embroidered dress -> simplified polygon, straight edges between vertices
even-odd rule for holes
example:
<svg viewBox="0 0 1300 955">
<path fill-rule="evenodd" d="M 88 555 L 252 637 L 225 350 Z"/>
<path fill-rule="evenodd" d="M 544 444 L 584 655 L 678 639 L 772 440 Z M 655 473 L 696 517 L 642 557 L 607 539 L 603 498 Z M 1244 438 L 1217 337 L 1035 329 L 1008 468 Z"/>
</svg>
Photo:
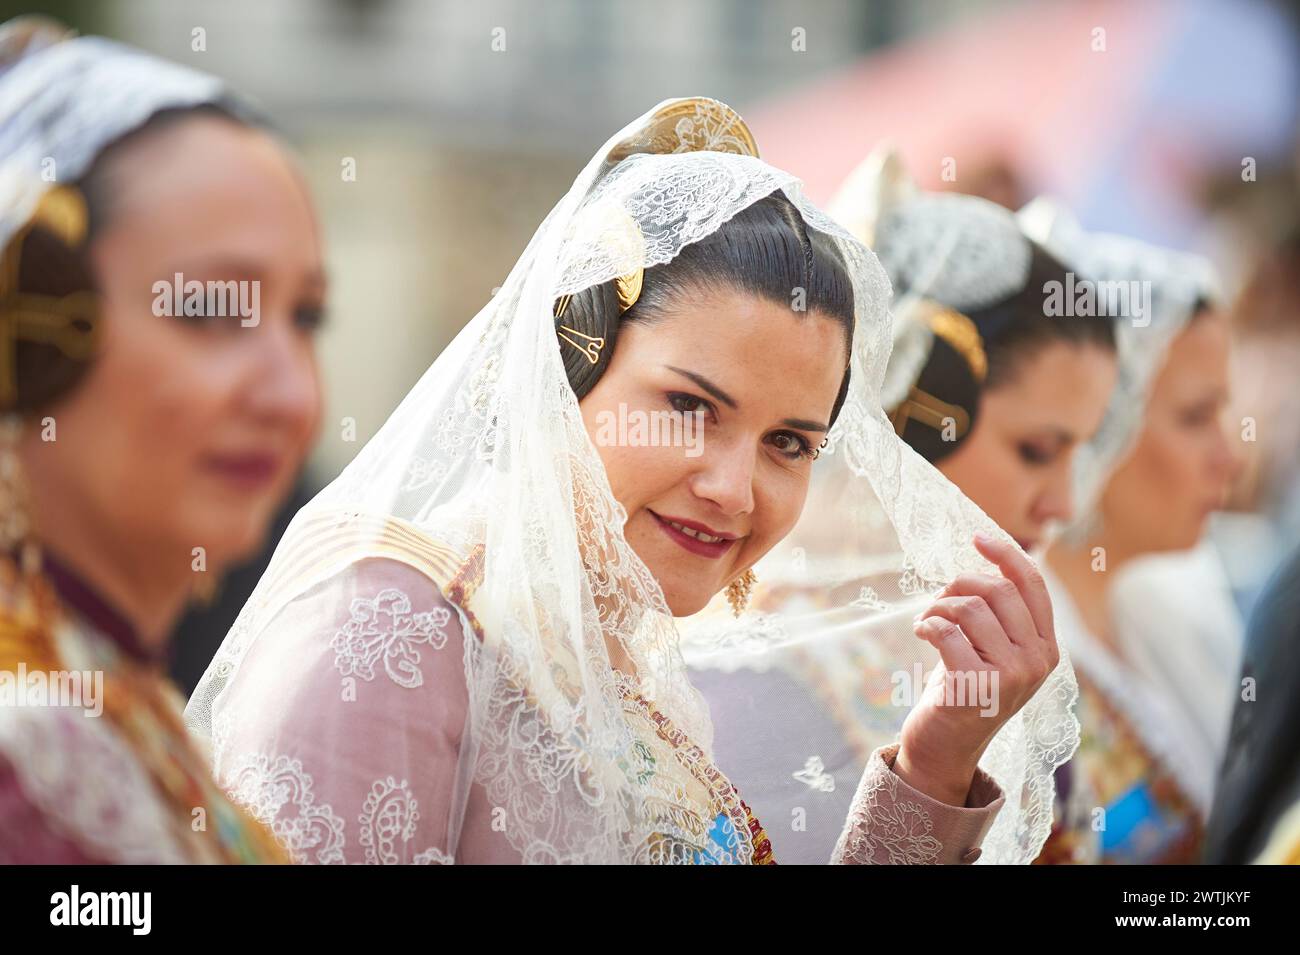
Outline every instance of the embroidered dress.
<svg viewBox="0 0 1300 955">
<path fill-rule="evenodd" d="M 488 639 L 474 612 L 482 555 L 465 558 L 412 527 L 390 523 L 383 533 L 386 557 L 350 562 L 347 547 L 338 556 L 345 565 L 276 611 L 276 639 L 254 648 L 244 662 L 256 678 L 235 681 L 223 696 L 214 736 L 215 774 L 233 798 L 273 831 L 296 862 L 385 864 L 553 862 L 546 854 L 520 853 L 510 842 L 505 820 L 521 807 L 505 786 L 493 791 L 472 781 L 475 740 L 463 675 L 468 653 Z M 620 678 L 625 719 L 636 740 L 620 771 L 660 796 L 646 803 L 650 831 L 642 861 L 714 864 L 778 862 L 767 833 L 725 774 L 657 705 Z M 980 856 L 979 843 L 1005 801 L 990 777 L 978 774 L 966 807 L 945 806 L 905 784 L 891 770 L 896 745 L 874 753 L 833 861 L 874 864 L 972 862 Z M 552 710 L 537 707 L 538 719 L 512 728 L 523 744 L 576 730 Z M 576 760 L 564 770 L 596 796 L 601 786 L 591 764 Z M 331 624 L 321 622 L 325 606 L 347 608 Z M 334 522 L 318 521 L 315 540 L 330 536 Z M 286 684 L 293 688 L 280 706 L 268 706 Z M 313 715 L 305 720 L 287 705 L 290 701 Z M 451 603 L 443 593 L 455 593 L 462 604 Z"/>
<path fill-rule="evenodd" d="M 206 758 L 193 744 L 183 726 L 180 697 L 166 678 L 162 661 L 145 651 L 129 624 L 71 572 L 46 557 L 48 575 L 55 585 L 39 578 L 19 589 L 11 579 L 0 613 L 0 863 L 248 863 L 288 861 L 272 837 L 231 802 L 211 780 Z"/>
</svg>

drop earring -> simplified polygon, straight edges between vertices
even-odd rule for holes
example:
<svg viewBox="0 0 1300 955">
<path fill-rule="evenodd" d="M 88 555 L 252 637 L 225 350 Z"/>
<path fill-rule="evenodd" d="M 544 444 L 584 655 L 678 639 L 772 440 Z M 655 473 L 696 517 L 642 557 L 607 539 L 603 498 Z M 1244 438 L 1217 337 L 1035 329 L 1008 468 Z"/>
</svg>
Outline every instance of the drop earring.
<svg viewBox="0 0 1300 955">
<path fill-rule="evenodd" d="M 731 582 L 726 589 L 728 599 L 732 607 L 734 616 L 739 617 L 748 604 L 752 590 L 757 578 L 753 570 L 748 568 L 742 575 Z"/>
</svg>

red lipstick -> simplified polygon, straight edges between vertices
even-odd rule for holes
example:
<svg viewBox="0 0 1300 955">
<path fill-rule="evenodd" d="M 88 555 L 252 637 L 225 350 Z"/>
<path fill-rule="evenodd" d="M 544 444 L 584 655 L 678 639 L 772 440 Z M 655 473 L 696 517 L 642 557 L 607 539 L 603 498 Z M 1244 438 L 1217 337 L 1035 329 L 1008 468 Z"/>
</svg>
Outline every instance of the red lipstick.
<svg viewBox="0 0 1300 955">
<path fill-rule="evenodd" d="M 666 535 L 690 553 L 713 559 L 722 557 L 741 536 L 713 529 L 700 522 L 678 517 L 662 516 L 649 511 Z"/>
</svg>

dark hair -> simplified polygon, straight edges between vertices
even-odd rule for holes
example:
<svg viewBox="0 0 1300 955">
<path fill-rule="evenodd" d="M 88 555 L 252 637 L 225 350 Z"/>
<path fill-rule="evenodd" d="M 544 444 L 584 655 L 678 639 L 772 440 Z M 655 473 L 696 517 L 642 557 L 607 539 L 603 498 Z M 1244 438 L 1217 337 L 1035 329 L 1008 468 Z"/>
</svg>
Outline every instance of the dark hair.
<svg viewBox="0 0 1300 955">
<path fill-rule="evenodd" d="M 963 408 L 969 416 L 970 426 L 955 440 L 945 440 L 942 431 L 909 417 L 900 436 L 932 464 L 952 453 L 975 427 L 982 393 L 1011 381 L 1031 358 L 1048 345 L 1059 342 L 1079 346 L 1092 346 L 1115 351 L 1114 318 L 1105 314 L 1094 317 L 1055 317 L 1045 314 L 1045 286 L 1050 282 L 1067 283 L 1067 267 L 1036 243 L 1031 243 L 1030 269 L 1023 289 L 984 308 L 960 311 L 973 321 L 979 331 L 987 361 L 987 374 L 981 383 L 966 359 L 944 339 L 935 336 L 933 351 L 914 385 L 942 401 Z M 896 288 L 896 294 L 906 294 L 906 288 Z"/>
<path fill-rule="evenodd" d="M 60 235 L 38 222 L 17 235 L 3 254 L 17 257 L 17 279 L 13 302 L 0 302 L 0 308 L 12 307 L 20 296 L 28 302 L 55 299 L 68 303 L 80 296 L 91 302 L 100 289 L 88 255 L 91 241 L 110 219 L 114 190 L 105 172 L 112 160 L 126 145 L 195 115 L 210 115 L 242 123 L 250 122 L 232 107 L 208 104 L 159 110 L 141 125 L 101 149 L 86 173 L 72 185 L 85 201 L 87 217 L 86 235 L 77 246 L 69 246 Z M 93 359 L 70 357 L 54 344 L 16 336 L 11 342 L 12 355 L 0 359 L 12 360 L 15 373 L 14 396 L 0 412 L 36 413 L 70 392 L 86 373 Z M 98 311 L 91 305 L 77 310 L 74 324 L 82 335 L 94 335 Z"/>
<path fill-rule="evenodd" d="M 847 354 L 851 353 L 854 318 L 854 297 L 851 277 L 831 238 L 807 228 L 799 211 L 779 190 L 745 208 L 709 236 L 683 248 L 671 262 L 645 269 L 642 290 L 635 304 L 620 315 L 614 279 L 574 294 L 555 323 L 566 375 L 577 398 L 582 399 L 604 374 L 616 345 L 619 328 L 627 322 L 649 322 L 669 312 L 692 293 L 702 290 L 735 290 L 788 306 L 797 288 L 805 290 L 805 310 L 838 322 L 843 328 Z M 558 335 L 561 325 L 606 342 L 595 364 Z M 833 423 L 847 394 L 849 374 L 847 366 L 830 418 Z"/>
</svg>

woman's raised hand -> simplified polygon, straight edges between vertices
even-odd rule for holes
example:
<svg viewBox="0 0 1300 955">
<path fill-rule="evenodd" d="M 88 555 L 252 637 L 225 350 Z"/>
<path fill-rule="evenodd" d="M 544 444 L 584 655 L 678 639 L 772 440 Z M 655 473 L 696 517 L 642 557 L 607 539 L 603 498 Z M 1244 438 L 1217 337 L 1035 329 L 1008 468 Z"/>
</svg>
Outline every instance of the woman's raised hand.
<svg viewBox="0 0 1300 955">
<path fill-rule="evenodd" d="M 1002 575 L 968 574 L 959 576 L 918 616 L 914 631 L 938 650 L 942 661 L 903 726 L 894 771 L 909 785 L 944 803 L 963 806 L 980 757 L 1000 727 L 1032 697 L 1059 661 L 1050 599 L 1043 578 L 1033 563 L 1015 544 L 978 534 L 974 538 L 977 550 L 1000 569 Z"/>
</svg>

